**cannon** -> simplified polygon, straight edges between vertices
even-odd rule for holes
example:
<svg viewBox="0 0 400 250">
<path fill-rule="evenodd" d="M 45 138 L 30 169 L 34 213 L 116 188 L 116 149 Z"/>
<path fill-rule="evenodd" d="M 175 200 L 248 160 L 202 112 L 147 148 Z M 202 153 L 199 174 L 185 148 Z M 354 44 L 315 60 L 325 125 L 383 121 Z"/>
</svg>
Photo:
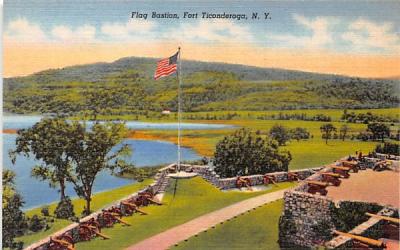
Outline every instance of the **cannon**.
<svg viewBox="0 0 400 250">
<path fill-rule="evenodd" d="M 121 201 L 121 206 L 123 206 L 126 214 L 131 215 L 136 212 L 138 212 L 142 214 L 143 215 L 147 215 L 147 213 L 142 210 L 140 210 L 138 206 L 135 204 L 128 201 L 123 201 L 122 203 Z"/>
<path fill-rule="evenodd" d="M 355 249 L 364 248 L 376 247 L 381 248 L 386 248 L 386 246 L 383 241 L 379 240 L 377 240 L 361 236 L 348 233 L 341 232 L 336 230 L 334 230 L 334 233 L 341 236 L 348 237 L 352 239 L 353 239 L 353 246 Z"/>
<path fill-rule="evenodd" d="M 271 183 L 275 185 L 277 185 L 276 182 L 276 177 L 272 175 L 265 174 L 263 177 L 263 181 L 265 185 L 267 185 Z"/>
<path fill-rule="evenodd" d="M 364 213 L 368 216 L 376 218 L 387 221 L 392 223 L 399 224 L 400 224 L 400 218 L 396 218 L 385 216 L 384 216 L 370 213 L 366 212 L 368 213 Z"/>
<path fill-rule="evenodd" d="M 324 182 L 316 181 L 306 181 L 306 182 L 308 185 L 308 192 L 312 194 L 320 193 L 321 195 L 325 196 L 327 193 L 326 187 L 328 186 L 328 183 Z"/>
<path fill-rule="evenodd" d="M 383 161 L 376 162 L 374 165 L 373 170 L 376 171 L 381 171 L 390 169 L 388 167 L 390 164 L 391 163 L 385 160 L 381 160 Z"/>
<path fill-rule="evenodd" d="M 102 223 L 100 224 L 104 227 L 111 227 L 117 222 L 119 222 L 125 225 L 126 225 L 130 226 L 130 224 L 126 222 L 121 219 L 121 215 L 118 213 L 111 212 L 104 210 L 99 216 L 98 220 Z"/>
<path fill-rule="evenodd" d="M 134 202 L 137 206 L 146 206 L 150 204 L 150 203 L 160 205 L 162 205 L 162 203 L 154 199 L 154 194 L 150 192 L 141 192 L 143 193 L 139 193 L 137 197 L 135 197 Z"/>
<path fill-rule="evenodd" d="M 357 173 L 358 172 L 360 168 L 359 167 L 359 163 L 356 161 L 341 161 L 341 163 L 343 167 L 347 167 L 355 173 Z"/>
<path fill-rule="evenodd" d="M 332 166 L 333 172 L 333 173 L 337 173 L 338 174 L 342 177 L 345 178 L 349 178 L 350 176 L 349 174 L 350 168 L 346 167 L 338 166 Z"/>
<path fill-rule="evenodd" d="M 240 189 L 244 186 L 247 187 L 248 190 L 252 191 L 251 184 L 251 180 L 249 178 L 245 177 L 243 177 L 239 176 L 238 178 L 237 176 L 236 183 L 236 187 Z"/>
<path fill-rule="evenodd" d="M 384 225 L 383 226 L 384 238 L 399 240 L 400 234 L 399 236 L 400 219 L 398 218 L 396 218 L 385 216 L 369 213 L 364 213 L 368 216 L 372 217 L 385 221 Z"/>
<path fill-rule="evenodd" d="M 50 237 L 50 239 L 49 244 L 47 249 L 50 250 L 66 250 L 64 249 L 71 250 L 75 250 L 74 246 L 74 242 L 72 237 L 71 236 L 67 234 L 64 234 L 60 236 L 55 238 Z"/>
<path fill-rule="evenodd" d="M 335 186 L 339 186 L 341 184 L 340 175 L 336 173 L 321 173 L 322 177 L 322 181 L 325 182 L 329 183 Z"/>
<path fill-rule="evenodd" d="M 299 175 L 297 173 L 289 172 L 287 174 L 288 181 L 292 182 L 293 181 L 298 181 L 299 179 Z"/>
<path fill-rule="evenodd" d="M 99 223 L 92 218 L 89 221 L 80 223 L 79 226 L 78 230 L 79 238 L 82 241 L 88 241 L 97 236 L 99 236 L 103 238 L 104 239 L 110 239 L 109 237 L 101 233 L 101 227 Z"/>
</svg>

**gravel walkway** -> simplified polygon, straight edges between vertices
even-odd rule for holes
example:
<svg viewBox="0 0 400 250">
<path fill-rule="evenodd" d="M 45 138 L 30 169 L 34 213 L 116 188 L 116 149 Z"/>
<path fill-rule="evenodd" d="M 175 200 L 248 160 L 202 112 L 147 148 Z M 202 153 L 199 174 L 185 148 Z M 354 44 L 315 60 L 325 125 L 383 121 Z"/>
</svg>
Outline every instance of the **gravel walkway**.
<svg viewBox="0 0 400 250">
<path fill-rule="evenodd" d="M 215 225 L 225 221 L 252 209 L 267 203 L 283 198 L 283 195 L 286 190 L 281 190 L 275 192 L 262 195 L 242 201 L 218 210 L 204 215 L 185 223 L 146 239 L 134 245 L 130 246 L 127 250 L 163 250 L 168 248 L 203 231 L 208 229 Z"/>
</svg>

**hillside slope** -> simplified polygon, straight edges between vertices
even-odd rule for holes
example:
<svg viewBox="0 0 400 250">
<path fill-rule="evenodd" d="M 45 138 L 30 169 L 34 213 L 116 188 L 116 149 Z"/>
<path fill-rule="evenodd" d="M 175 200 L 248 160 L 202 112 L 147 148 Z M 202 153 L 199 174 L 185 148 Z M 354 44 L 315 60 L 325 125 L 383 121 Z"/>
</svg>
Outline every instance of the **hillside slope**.
<svg viewBox="0 0 400 250">
<path fill-rule="evenodd" d="M 183 61 L 183 111 L 239 110 L 265 110 L 325 108 L 379 108 L 396 107 L 399 103 L 399 80 L 359 79 L 353 79 L 348 77 L 280 69 L 262 68 L 239 65 L 190 61 Z M 163 109 L 177 110 L 177 86 L 176 77 L 170 77 L 157 81 L 152 80 L 152 76 L 156 63 L 156 59 L 144 58 L 123 58 L 112 63 L 97 63 L 43 71 L 29 76 L 4 79 L 4 111 L 15 113 L 58 113 L 73 115 L 89 110 L 94 110 L 106 114 L 143 114 L 149 111 L 159 111 Z"/>
</svg>

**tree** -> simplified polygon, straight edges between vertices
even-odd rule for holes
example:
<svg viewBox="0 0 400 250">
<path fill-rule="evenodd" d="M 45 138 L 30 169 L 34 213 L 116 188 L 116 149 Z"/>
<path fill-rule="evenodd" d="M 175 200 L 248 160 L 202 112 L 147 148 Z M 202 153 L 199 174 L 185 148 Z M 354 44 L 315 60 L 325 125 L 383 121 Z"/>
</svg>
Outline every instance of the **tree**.
<svg viewBox="0 0 400 250">
<path fill-rule="evenodd" d="M 328 139 L 331 138 L 332 134 L 332 132 L 336 131 L 336 127 L 335 127 L 330 123 L 326 123 L 328 124 L 323 124 L 320 128 L 322 134 L 322 138 L 325 138 L 326 144 L 328 144 Z"/>
<path fill-rule="evenodd" d="M 279 124 L 276 124 L 271 128 L 269 132 L 270 138 L 271 138 L 277 141 L 280 146 L 285 145 L 286 142 L 290 139 L 290 135 L 288 130 L 283 126 Z"/>
<path fill-rule="evenodd" d="M 295 129 L 291 129 L 289 132 L 291 139 L 294 139 L 298 141 L 302 139 L 308 139 L 310 138 L 310 134 L 307 130 L 306 128 L 296 127 Z"/>
<path fill-rule="evenodd" d="M 42 164 L 35 166 L 32 170 L 32 176 L 33 176 L 43 181 L 48 181 L 50 187 L 54 188 L 59 186 L 60 190 L 60 201 L 64 201 L 65 197 L 66 179 L 71 175 L 71 160 L 70 155 L 66 154 L 66 150 L 72 137 L 74 134 L 70 132 L 80 126 L 77 124 L 69 124 L 64 119 L 58 118 L 54 118 L 52 119 L 43 119 L 39 122 L 35 124 L 32 128 L 19 130 L 16 142 L 16 149 L 10 153 L 14 165 L 16 163 L 16 154 L 22 154 L 26 157 L 30 157 L 30 154 L 33 154 L 34 158 L 42 162 Z"/>
<path fill-rule="evenodd" d="M 349 130 L 349 127 L 345 124 L 343 124 L 340 128 L 340 139 L 341 137 L 343 141 L 344 141 Z"/>
<path fill-rule="evenodd" d="M 24 203 L 21 196 L 19 195 L 15 189 L 15 185 L 14 181 L 15 177 L 15 173 L 10 170 L 3 170 L 2 177 L 3 192 L 2 207 L 2 241 L 3 247 L 7 247 L 12 249 L 17 248 L 22 248 L 23 242 L 14 242 L 15 237 L 22 235 L 24 231 L 27 227 L 27 223 L 25 215 L 21 209 Z"/>
<path fill-rule="evenodd" d="M 368 123 L 367 131 L 371 132 L 374 138 L 375 139 L 379 138 L 383 143 L 386 136 L 390 136 L 390 127 L 387 125 L 383 123 L 370 123 L 369 125 Z"/>
<path fill-rule="evenodd" d="M 117 144 L 121 143 L 126 134 L 127 130 L 124 124 L 120 123 L 108 123 L 104 124 L 96 123 L 88 130 L 79 130 L 78 133 L 82 133 L 78 137 L 80 140 L 70 144 L 71 146 L 68 151 L 73 159 L 75 164 L 73 177 L 68 180 L 73 183 L 75 191 L 79 197 L 85 199 L 86 203 L 84 214 L 90 214 L 91 210 L 91 201 L 93 185 L 98 174 L 99 173 L 104 170 L 109 170 L 113 172 L 118 171 L 123 172 L 131 168 L 132 166 L 124 162 L 120 157 L 129 155 L 131 151 L 128 145 L 123 145 L 114 151 L 112 150 Z"/>
<path fill-rule="evenodd" d="M 231 135 L 227 136 L 219 142 L 217 143 L 214 158 L 215 171 L 222 177 L 231 177 L 241 175 L 264 174 L 264 173 L 280 171 L 287 171 L 289 163 L 292 159 L 289 151 L 279 150 L 279 146 L 276 141 L 263 139 L 261 136 L 257 135 L 246 129 L 241 129 L 236 131 Z"/>
</svg>

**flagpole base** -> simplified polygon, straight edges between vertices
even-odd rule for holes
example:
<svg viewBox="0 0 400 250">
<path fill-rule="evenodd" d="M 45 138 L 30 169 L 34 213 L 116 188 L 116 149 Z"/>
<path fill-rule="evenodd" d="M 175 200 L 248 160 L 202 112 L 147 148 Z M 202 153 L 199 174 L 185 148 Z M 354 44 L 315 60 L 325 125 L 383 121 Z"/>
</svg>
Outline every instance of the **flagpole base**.
<svg viewBox="0 0 400 250">
<path fill-rule="evenodd" d="M 171 174 L 168 174 L 168 177 L 175 179 L 188 179 L 193 178 L 199 175 L 196 173 L 190 173 L 182 171 L 179 172 Z"/>
</svg>

